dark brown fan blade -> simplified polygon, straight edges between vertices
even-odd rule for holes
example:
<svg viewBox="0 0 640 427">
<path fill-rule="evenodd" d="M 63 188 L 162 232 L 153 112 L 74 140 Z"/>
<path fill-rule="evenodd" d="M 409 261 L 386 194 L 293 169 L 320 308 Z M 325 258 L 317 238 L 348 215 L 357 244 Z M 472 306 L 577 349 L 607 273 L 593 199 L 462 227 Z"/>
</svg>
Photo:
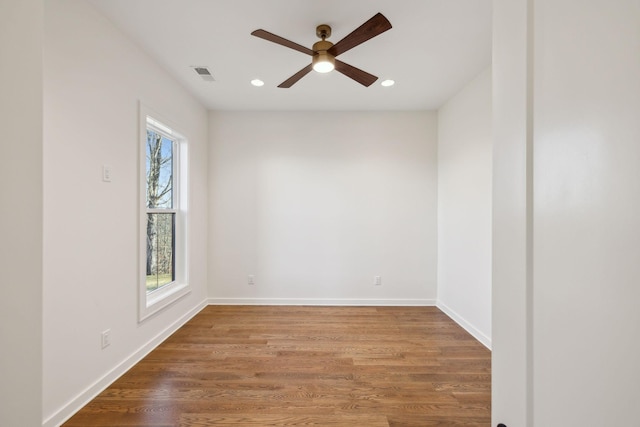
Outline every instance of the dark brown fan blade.
<svg viewBox="0 0 640 427">
<path fill-rule="evenodd" d="M 313 50 L 293 42 L 271 33 L 261 29 L 259 29 L 252 32 L 251 35 L 267 40 L 272 42 L 298 51 L 312 56 L 314 54 Z"/>
<path fill-rule="evenodd" d="M 304 68 L 279 85 L 277 86 L 280 88 L 289 88 L 307 74 L 312 70 L 312 64 L 309 64 Z"/>
<path fill-rule="evenodd" d="M 336 59 L 335 62 L 335 70 L 365 86 L 368 87 L 375 82 L 379 78 L 362 70 L 350 65 Z"/>
<path fill-rule="evenodd" d="M 390 22 L 381 13 L 377 13 L 376 15 L 338 42 L 331 48 L 327 51 L 332 55 L 337 56 L 382 33 L 392 28 Z"/>
</svg>

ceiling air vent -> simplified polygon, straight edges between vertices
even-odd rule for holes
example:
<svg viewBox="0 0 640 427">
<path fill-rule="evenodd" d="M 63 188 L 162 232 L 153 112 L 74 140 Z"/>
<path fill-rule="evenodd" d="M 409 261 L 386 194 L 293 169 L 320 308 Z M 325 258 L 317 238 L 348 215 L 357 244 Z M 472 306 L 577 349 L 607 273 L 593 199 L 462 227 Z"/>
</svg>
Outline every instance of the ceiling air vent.
<svg viewBox="0 0 640 427">
<path fill-rule="evenodd" d="M 211 82 L 215 81 L 214 77 L 212 75 L 206 66 L 194 66 L 192 67 L 195 71 L 203 80 Z"/>
</svg>

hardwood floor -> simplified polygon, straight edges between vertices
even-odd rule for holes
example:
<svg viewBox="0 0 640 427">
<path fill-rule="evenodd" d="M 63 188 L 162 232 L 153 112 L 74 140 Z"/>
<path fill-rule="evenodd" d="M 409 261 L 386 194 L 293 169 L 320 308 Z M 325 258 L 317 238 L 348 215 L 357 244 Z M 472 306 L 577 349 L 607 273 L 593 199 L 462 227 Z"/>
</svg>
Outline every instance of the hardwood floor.
<svg viewBox="0 0 640 427">
<path fill-rule="evenodd" d="M 490 352 L 482 345 L 435 307 L 329 307 L 273 306 L 208 306 L 178 331 L 69 420 L 65 427 L 110 426 L 360 426 L 372 427 L 393 426 L 489 426 L 491 393 Z"/>
</svg>

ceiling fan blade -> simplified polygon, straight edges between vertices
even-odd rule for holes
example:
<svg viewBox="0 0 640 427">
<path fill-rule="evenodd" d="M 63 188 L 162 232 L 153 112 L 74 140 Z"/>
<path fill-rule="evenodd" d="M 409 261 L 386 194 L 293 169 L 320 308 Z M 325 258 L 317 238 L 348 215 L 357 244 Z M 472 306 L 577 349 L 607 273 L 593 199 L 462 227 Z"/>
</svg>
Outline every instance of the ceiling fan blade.
<svg viewBox="0 0 640 427">
<path fill-rule="evenodd" d="M 333 55 L 337 56 L 382 33 L 392 28 L 390 22 L 381 13 L 377 13 L 376 15 L 338 42 L 331 48 L 327 52 Z"/>
<path fill-rule="evenodd" d="M 280 88 L 289 88 L 307 74 L 312 70 L 312 64 L 310 64 L 305 67 L 279 85 L 277 86 Z"/>
<path fill-rule="evenodd" d="M 345 63 L 336 59 L 335 62 L 335 70 L 365 86 L 368 87 L 375 82 L 378 78 L 375 76 L 355 67 Z"/>
<path fill-rule="evenodd" d="M 266 40 L 298 51 L 312 56 L 314 54 L 313 50 L 271 33 L 261 29 L 259 29 L 252 32 L 251 35 L 261 38 Z"/>
</svg>

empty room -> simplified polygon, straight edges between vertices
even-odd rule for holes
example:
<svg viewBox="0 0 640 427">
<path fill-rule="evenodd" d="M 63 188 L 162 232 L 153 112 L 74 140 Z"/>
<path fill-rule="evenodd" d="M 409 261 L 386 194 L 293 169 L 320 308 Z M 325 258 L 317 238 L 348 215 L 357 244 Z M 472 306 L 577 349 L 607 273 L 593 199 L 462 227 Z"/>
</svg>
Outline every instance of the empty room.
<svg viewBox="0 0 640 427">
<path fill-rule="evenodd" d="M 3 297 L 0 301 L 0 425 L 9 427 L 100 426 L 306 425 L 327 426 L 471 426 L 530 427 L 636 425 L 640 350 L 637 338 L 640 259 L 639 123 L 640 101 L 640 0 L 368 0 L 311 2 L 296 0 L 5 0 L 0 3 L 0 106 L 4 133 L 1 161 Z"/>
</svg>

